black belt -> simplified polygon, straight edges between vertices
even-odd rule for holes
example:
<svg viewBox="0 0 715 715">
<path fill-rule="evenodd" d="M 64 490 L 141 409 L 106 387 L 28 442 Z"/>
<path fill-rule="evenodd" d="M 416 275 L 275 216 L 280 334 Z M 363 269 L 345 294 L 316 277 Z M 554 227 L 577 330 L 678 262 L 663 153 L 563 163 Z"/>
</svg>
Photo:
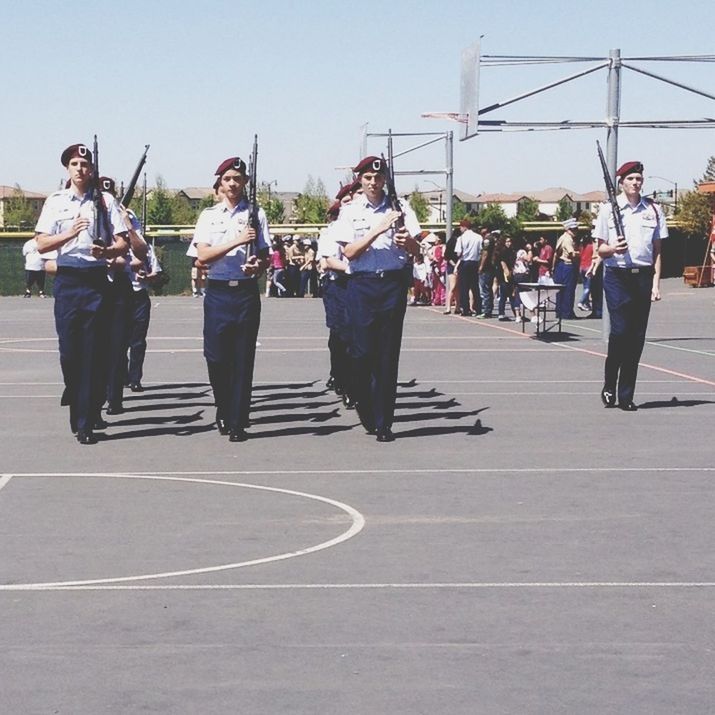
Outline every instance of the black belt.
<svg viewBox="0 0 715 715">
<path fill-rule="evenodd" d="M 61 274 L 79 276 L 92 276 L 101 274 L 107 275 L 107 265 L 100 265 L 100 266 L 84 268 L 61 266 L 57 267 L 57 273 Z"/>
<path fill-rule="evenodd" d="M 225 280 L 212 279 L 208 279 L 207 283 L 208 287 L 237 290 L 247 287 L 255 285 L 255 279 L 251 278 L 247 279 Z"/>
<path fill-rule="evenodd" d="M 643 273 L 653 272 L 654 270 L 653 266 L 643 266 L 621 267 L 615 267 L 607 266 L 608 270 L 616 271 L 624 273 L 636 274 Z"/>
<path fill-rule="evenodd" d="M 404 273 L 404 269 L 397 269 L 393 270 L 379 271 L 374 272 L 368 271 L 358 272 L 349 274 L 351 279 L 362 279 L 379 280 L 402 279 Z"/>
</svg>

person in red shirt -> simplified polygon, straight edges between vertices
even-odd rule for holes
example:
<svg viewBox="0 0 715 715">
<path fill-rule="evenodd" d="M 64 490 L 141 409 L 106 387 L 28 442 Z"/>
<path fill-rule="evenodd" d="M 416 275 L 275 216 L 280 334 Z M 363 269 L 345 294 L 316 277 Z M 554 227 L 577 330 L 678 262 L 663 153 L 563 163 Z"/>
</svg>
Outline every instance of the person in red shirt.
<svg viewBox="0 0 715 715">
<path fill-rule="evenodd" d="M 582 295 L 577 306 L 579 310 L 588 311 L 592 310 L 590 296 L 591 280 L 593 272 L 592 268 L 593 260 L 593 250 L 594 246 L 592 238 L 588 236 L 583 241 L 580 253 L 580 273 L 583 289 Z"/>
<path fill-rule="evenodd" d="M 554 250 L 544 237 L 540 236 L 535 243 L 534 254 L 532 261 L 538 268 L 538 278 L 540 279 L 547 276 L 551 276 L 552 264 L 553 260 Z"/>
</svg>

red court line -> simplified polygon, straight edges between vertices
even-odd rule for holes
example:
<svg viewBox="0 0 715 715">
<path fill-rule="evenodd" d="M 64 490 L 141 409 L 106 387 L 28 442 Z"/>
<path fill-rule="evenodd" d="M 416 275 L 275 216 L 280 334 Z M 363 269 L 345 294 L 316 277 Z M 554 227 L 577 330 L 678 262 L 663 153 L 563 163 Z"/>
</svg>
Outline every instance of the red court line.
<svg viewBox="0 0 715 715">
<path fill-rule="evenodd" d="M 640 362 L 639 367 L 647 368 L 662 373 L 709 386 L 715 386 L 715 381 L 683 373 L 647 363 Z M 531 340 L 534 336 L 503 325 L 499 325 L 462 316 L 453 316 L 479 326 L 508 332 L 514 335 L 522 336 Z M 556 347 L 570 350 L 606 359 L 606 353 L 579 347 L 553 342 L 547 342 L 546 344 Z M 438 312 L 433 309 L 432 312 Z"/>
</svg>

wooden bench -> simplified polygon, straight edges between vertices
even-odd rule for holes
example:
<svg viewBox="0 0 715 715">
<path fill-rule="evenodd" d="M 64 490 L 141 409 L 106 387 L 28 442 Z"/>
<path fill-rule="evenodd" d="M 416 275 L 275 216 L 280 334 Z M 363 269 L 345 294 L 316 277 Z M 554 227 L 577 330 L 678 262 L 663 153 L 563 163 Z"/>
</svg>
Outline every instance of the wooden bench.
<svg viewBox="0 0 715 715">
<path fill-rule="evenodd" d="M 704 268 L 701 266 L 689 266 L 684 268 L 683 273 L 684 283 L 693 287 L 705 287 L 713 285 L 712 279 L 713 271 L 712 267 L 708 266 Z"/>
</svg>

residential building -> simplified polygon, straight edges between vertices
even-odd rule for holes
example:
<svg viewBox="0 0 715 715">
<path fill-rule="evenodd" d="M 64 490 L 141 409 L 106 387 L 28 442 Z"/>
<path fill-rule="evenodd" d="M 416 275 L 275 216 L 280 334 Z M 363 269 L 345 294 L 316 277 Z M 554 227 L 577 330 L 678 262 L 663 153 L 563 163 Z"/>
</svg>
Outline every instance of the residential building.
<svg viewBox="0 0 715 715">
<path fill-rule="evenodd" d="M 33 218 L 33 227 L 40 214 L 47 195 L 39 193 L 27 191 L 20 189 L 17 186 L 13 187 L 0 185 L 0 228 L 7 228 L 5 219 L 7 206 L 12 199 L 17 197 L 19 191 L 30 206 Z"/>
</svg>

